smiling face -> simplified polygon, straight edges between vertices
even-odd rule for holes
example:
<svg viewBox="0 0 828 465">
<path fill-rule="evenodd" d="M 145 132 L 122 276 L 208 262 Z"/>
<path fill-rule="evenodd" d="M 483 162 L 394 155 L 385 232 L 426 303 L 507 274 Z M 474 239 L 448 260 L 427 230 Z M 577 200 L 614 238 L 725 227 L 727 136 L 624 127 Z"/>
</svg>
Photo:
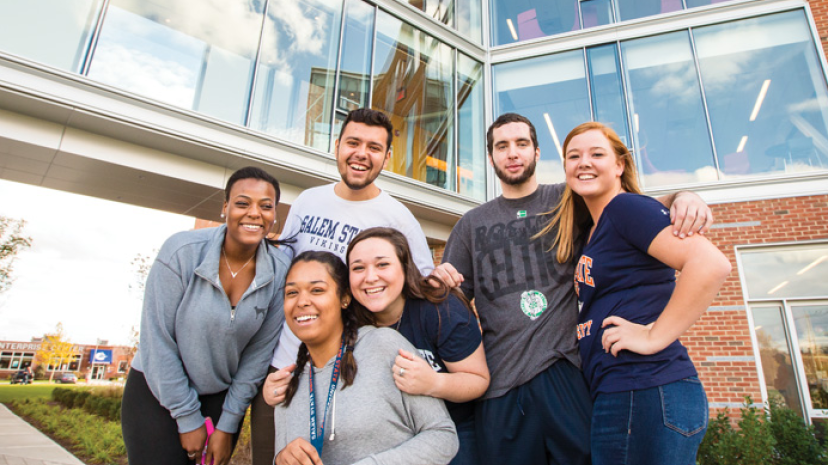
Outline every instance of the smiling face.
<svg viewBox="0 0 828 465">
<path fill-rule="evenodd" d="M 372 312 L 377 319 L 379 325 L 391 325 L 400 318 L 405 302 L 402 293 L 405 281 L 404 270 L 393 245 L 385 239 L 377 238 L 368 238 L 354 245 L 348 257 L 349 261 L 349 272 L 351 292 L 355 299 L 367 309 Z"/>
<path fill-rule="evenodd" d="M 534 175 L 537 162 L 540 156 L 540 151 L 532 142 L 529 126 L 525 123 L 515 122 L 503 125 L 494 129 L 492 151 L 490 161 L 498 178 L 506 185 L 517 186 L 525 183 Z"/>
<path fill-rule="evenodd" d="M 249 178 L 239 180 L 232 185 L 228 199 L 224 204 L 223 210 L 226 216 L 227 232 L 226 240 L 231 242 L 231 246 L 244 248 L 255 247 L 266 237 L 275 222 L 276 212 L 276 192 L 272 184 L 258 179 Z"/>
<path fill-rule="evenodd" d="M 350 189 L 354 191 L 359 191 L 371 185 L 381 172 L 390 156 L 390 148 L 385 145 L 389 134 L 383 126 L 371 126 L 357 122 L 349 122 L 343 129 L 341 136 L 335 143 L 335 153 L 338 169 L 343 183 Z"/>
<path fill-rule="evenodd" d="M 573 137 L 565 149 L 565 163 L 566 183 L 574 192 L 580 195 L 588 202 L 598 201 L 602 203 L 606 203 L 622 191 L 621 180 L 625 165 L 618 157 L 606 136 L 599 129 L 593 129 Z"/>
<path fill-rule="evenodd" d="M 300 261 L 293 264 L 286 277 L 284 308 L 286 322 L 293 333 L 310 348 L 329 347 L 338 348 L 340 343 L 344 326 L 342 318 L 342 309 L 348 305 L 350 298 L 339 289 L 326 265 L 316 261 Z"/>
</svg>

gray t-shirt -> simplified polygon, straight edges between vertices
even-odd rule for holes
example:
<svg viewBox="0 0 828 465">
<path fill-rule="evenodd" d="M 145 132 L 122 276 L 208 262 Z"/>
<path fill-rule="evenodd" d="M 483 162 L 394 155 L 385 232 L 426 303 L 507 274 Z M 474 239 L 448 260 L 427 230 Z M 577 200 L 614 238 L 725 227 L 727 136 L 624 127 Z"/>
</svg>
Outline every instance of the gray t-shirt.
<svg viewBox="0 0 828 465">
<path fill-rule="evenodd" d="M 360 328 L 354 354 L 357 364 L 357 374 L 352 385 L 345 388 L 341 378 L 324 423 L 322 459 L 325 465 L 350 464 L 359 465 L 380 464 L 395 465 L 448 464 L 457 452 L 458 442 L 456 431 L 442 400 L 433 397 L 409 395 L 396 388 L 392 374 L 395 356 L 400 348 L 413 352 L 414 348 L 402 335 L 391 329 L 365 326 Z M 310 431 L 308 369 L 307 365 L 289 407 L 277 406 L 274 411 L 276 451 L 280 451 L 290 442 L 299 436 L 309 441 Z M 314 372 L 314 388 L 318 422 L 324 414 L 335 356 L 322 368 Z"/>
<path fill-rule="evenodd" d="M 550 248 L 556 230 L 536 240 L 530 239 L 551 219 L 551 215 L 541 215 L 558 204 L 563 188 L 563 184 L 539 186 L 533 194 L 519 199 L 496 198 L 466 213 L 451 232 L 442 261 L 450 263 L 466 278 L 461 287 L 466 296 L 474 299 L 483 329 L 483 340 L 492 381 L 483 399 L 500 397 L 512 389 L 528 382 L 558 360 L 565 359 L 580 367 L 576 342 L 577 302 L 573 287 L 574 262 L 559 264 Z"/>
</svg>

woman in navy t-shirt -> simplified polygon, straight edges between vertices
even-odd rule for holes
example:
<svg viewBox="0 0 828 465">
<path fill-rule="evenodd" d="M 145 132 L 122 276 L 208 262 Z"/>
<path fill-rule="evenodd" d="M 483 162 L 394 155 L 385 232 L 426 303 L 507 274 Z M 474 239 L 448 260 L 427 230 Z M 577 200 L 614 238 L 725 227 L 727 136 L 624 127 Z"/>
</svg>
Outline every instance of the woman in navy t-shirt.
<svg viewBox="0 0 828 465">
<path fill-rule="evenodd" d="M 488 387 L 490 378 L 482 343 L 481 331 L 477 320 L 467 305 L 464 297 L 434 277 L 424 278 L 413 263 L 406 238 L 397 230 L 390 228 L 370 228 L 362 231 L 351 241 L 346 254 L 350 277 L 350 287 L 355 300 L 355 309 L 365 312 L 378 325 L 396 329 L 417 348 L 418 355 L 400 349 L 393 368 L 393 374 L 397 388 L 409 394 L 426 395 L 443 399 L 457 428 L 460 448 L 451 465 L 471 465 L 479 463 L 474 433 L 474 406 L 472 401 L 483 395 Z"/>
<path fill-rule="evenodd" d="M 641 194 L 631 154 L 615 132 L 600 123 L 590 122 L 576 127 L 566 138 L 564 144 L 565 169 L 567 186 L 552 223 L 559 226 L 556 239 L 558 260 L 565 261 L 575 256 L 576 219 L 588 215 L 592 219 L 581 230 L 586 236 L 574 276 L 580 311 L 577 331 L 583 367 L 594 401 L 591 435 L 593 464 L 694 464 L 697 451 L 706 430 L 708 415 L 707 399 L 692 362 L 678 338 L 698 319 L 712 301 L 730 270 L 729 260 L 701 234 L 682 239 L 673 234 L 668 210 L 656 200 Z M 675 270 L 682 272 L 676 281 Z"/>
</svg>

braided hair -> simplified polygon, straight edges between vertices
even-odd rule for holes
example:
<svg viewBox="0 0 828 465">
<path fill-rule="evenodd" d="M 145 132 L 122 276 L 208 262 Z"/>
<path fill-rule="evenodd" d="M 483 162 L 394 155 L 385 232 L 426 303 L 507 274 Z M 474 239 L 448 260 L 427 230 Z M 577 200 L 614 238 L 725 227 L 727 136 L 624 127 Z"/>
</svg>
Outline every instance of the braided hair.
<svg viewBox="0 0 828 465">
<path fill-rule="evenodd" d="M 343 323 L 343 332 L 342 336 L 345 344 L 345 349 L 342 356 L 341 374 L 343 382 L 343 389 L 352 384 L 357 374 L 357 364 L 353 354 L 354 347 L 358 336 L 358 328 L 371 323 L 366 318 L 358 316 L 353 310 L 351 302 L 347 307 L 341 310 L 341 316 Z M 336 291 L 340 299 L 350 293 L 347 267 L 336 255 L 325 251 L 306 251 L 295 257 L 292 262 L 291 268 L 301 262 L 316 262 L 324 265 L 337 287 Z M 285 395 L 285 408 L 289 405 L 298 388 L 299 381 L 307 363 L 312 359 L 305 343 L 303 341 L 299 348 L 296 363 L 297 367 L 292 378 L 289 383 Z"/>
</svg>

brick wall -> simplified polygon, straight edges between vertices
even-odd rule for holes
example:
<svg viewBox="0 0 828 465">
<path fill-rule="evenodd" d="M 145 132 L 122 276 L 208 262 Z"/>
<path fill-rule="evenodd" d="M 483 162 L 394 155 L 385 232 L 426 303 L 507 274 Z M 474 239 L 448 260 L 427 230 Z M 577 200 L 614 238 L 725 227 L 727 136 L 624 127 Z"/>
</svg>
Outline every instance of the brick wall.
<svg viewBox="0 0 828 465">
<path fill-rule="evenodd" d="M 821 45 L 827 56 L 828 54 L 828 0 L 810 0 L 809 4 L 814 20 Z"/>
<path fill-rule="evenodd" d="M 707 236 L 731 260 L 733 271 L 710 308 L 682 339 L 697 367 L 701 378 L 707 390 L 712 412 L 726 406 L 734 407 L 740 405 L 748 394 L 756 403 L 761 401 L 760 387 L 748 323 L 745 304 L 742 294 L 739 271 L 736 265 L 734 246 L 741 245 L 828 239 L 828 195 L 822 195 L 713 205 L 716 225 Z"/>
</svg>

